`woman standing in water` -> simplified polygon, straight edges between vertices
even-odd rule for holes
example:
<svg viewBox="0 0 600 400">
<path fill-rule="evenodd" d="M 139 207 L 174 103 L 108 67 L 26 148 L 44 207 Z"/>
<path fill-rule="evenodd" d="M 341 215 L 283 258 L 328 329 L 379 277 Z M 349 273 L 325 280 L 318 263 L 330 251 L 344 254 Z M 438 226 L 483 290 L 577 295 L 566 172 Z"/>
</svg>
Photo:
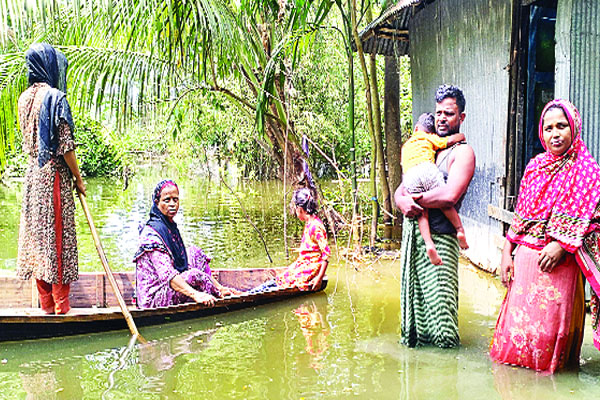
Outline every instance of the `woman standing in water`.
<svg viewBox="0 0 600 400">
<path fill-rule="evenodd" d="M 26 53 L 29 87 L 21 95 L 18 102 L 19 121 L 23 137 L 22 148 L 28 156 L 28 165 L 23 186 L 23 198 L 20 224 L 17 266 L 17 275 L 23 279 L 35 278 L 43 311 L 48 314 L 64 314 L 70 310 L 69 299 L 70 283 L 78 279 L 78 257 L 74 213 L 73 180 L 77 190 L 85 195 L 85 187 L 80 174 L 75 154 L 74 126 L 70 108 L 66 98 L 66 77 L 67 61 L 64 55 L 48 44 L 40 43 L 32 45 Z"/>
<path fill-rule="evenodd" d="M 506 238 L 501 264 L 501 280 L 508 290 L 501 308 L 490 350 L 491 358 L 497 362 L 525 367 L 552 374 L 560 368 L 578 365 L 583 336 L 584 316 L 584 298 L 582 270 L 596 294 L 600 293 L 600 251 L 598 236 L 600 229 L 600 168 L 589 152 L 581 137 L 581 118 L 575 106 L 566 100 L 552 100 L 542 111 L 539 127 L 539 136 L 545 151 L 531 160 L 527 166 L 522 180 L 514 218 Z M 597 314 L 594 319 L 594 344 L 600 349 Z"/>
</svg>

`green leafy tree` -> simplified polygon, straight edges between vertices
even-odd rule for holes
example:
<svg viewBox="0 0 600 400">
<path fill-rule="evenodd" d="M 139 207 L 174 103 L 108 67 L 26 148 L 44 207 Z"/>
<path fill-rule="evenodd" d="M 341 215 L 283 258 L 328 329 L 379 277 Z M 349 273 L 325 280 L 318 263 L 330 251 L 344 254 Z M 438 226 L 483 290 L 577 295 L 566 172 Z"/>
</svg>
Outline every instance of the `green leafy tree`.
<svg viewBox="0 0 600 400">
<path fill-rule="evenodd" d="M 208 91 L 225 95 L 239 110 L 254 119 L 257 135 L 269 144 L 269 152 L 280 167 L 280 176 L 292 185 L 302 184 L 305 179 L 301 161 L 304 157 L 299 145 L 300 141 L 289 109 L 290 99 L 294 94 L 293 78 L 299 58 L 308 49 L 320 25 L 333 3 L 328 0 L 270 0 L 230 2 L 226 0 L 72 0 L 30 0 L 23 2 L 0 0 L 1 51 L 0 88 L 3 109 L 13 109 L 2 121 L 1 137 L 10 138 L 8 132 L 14 124 L 16 99 L 23 88 L 23 51 L 31 42 L 45 40 L 63 51 L 70 63 L 69 80 L 72 96 L 80 107 L 94 110 L 99 114 L 110 109 L 119 129 L 137 116 L 168 110 L 169 119 L 183 99 L 199 91 Z M 232 76 L 239 84 L 231 87 Z"/>
<path fill-rule="evenodd" d="M 117 148 L 107 140 L 107 135 L 103 126 L 98 122 L 83 115 L 76 115 L 75 118 L 78 122 L 77 135 L 77 156 L 80 164 L 80 168 L 84 175 L 89 176 L 100 176 L 113 175 L 121 172 L 122 157 Z"/>
</svg>

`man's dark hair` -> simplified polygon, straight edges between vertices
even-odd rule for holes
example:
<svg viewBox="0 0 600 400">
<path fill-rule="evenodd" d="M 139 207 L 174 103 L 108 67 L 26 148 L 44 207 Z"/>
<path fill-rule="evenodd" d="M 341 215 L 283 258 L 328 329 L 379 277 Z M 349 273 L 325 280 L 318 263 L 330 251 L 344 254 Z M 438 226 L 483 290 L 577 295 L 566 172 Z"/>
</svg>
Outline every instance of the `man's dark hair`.
<svg viewBox="0 0 600 400">
<path fill-rule="evenodd" d="M 455 99 L 457 105 L 460 113 L 464 112 L 466 104 L 466 101 L 463 92 L 459 87 L 452 85 L 446 84 L 439 86 L 435 94 L 436 103 L 441 103 L 444 99 L 449 98 Z"/>
<path fill-rule="evenodd" d="M 435 133 L 435 122 L 434 115 L 431 113 L 427 112 L 422 114 L 421 114 L 418 119 L 417 124 L 421 126 L 424 131 L 430 133 Z"/>
</svg>

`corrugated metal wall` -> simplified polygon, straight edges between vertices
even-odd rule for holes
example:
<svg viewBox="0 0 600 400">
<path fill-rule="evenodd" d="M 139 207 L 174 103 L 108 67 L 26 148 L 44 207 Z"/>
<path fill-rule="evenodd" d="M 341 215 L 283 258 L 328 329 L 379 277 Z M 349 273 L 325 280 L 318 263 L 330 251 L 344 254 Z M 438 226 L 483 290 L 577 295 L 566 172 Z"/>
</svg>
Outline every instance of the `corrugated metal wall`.
<svg viewBox="0 0 600 400">
<path fill-rule="evenodd" d="M 467 101 L 465 122 L 462 129 L 475 152 L 477 163 L 475 174 L 461 210 L 461 216 L 471 242 L 471 248 L 468 254 L 471 259 L 485 268 L 498 266 L 497 237 L 503 234 L 501 224 L 488 216 L 487 204 L 503 207 L 504 188 L 501 183 L 505 173 L 507 116 L 508 109 L 509 75 L 506 67 L 509 63 L 512 7 L 510 0 L 439 0 L 414 14 L 410 26 L 410 48 L 414 118 L 423 112 L 435 110 L 434 94 L 437 87 L 444 83 L 456 84 L 463 89 Z"/>
<path fill-rule="evenodd" d="M 600 160 L 600 2 L 596 0 L 569 0 L 566 7 L 559 7 L 557 19 L 568 18 L 569 12 L 571 17 L 570 44 L 570 82 L 569 87 L 571 100 L 578 108 L 582 116 L 584 139 L 590 151 L 596 160 Z M 569 2 L 572 8 L 568 9 Z"/>
</svg>

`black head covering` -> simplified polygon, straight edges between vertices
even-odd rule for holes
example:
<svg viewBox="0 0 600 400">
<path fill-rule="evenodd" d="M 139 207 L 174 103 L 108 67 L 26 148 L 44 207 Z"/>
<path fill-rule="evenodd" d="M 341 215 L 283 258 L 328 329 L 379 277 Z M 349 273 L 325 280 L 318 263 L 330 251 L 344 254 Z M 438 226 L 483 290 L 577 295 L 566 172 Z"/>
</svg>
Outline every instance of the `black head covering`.
<svg viewBox="0 0 600 400">
<path fill-rule="evenodd" d="M 25 54 L 28 70 L 28 77 L 29 85 L 40 82 L 45 83 L 54 88 L 58 88 L 59 74 L 56 50 L 50 45 L 46 43 L 35 43 L 27 50 Z"/>
<path fill-rule="evenodd" d="M 151 208 L 150 215 L 147 225 L 153 228 L 161 237 L 173 258 L 174 262 L 174 266 L 180 273 L 188 269 L 188 261 L 186 249 L 176 223 L 169 220 L 158 208 L 158 204 L 162 190 L 167 186 L 172 185 L 177 187 L 177 184 L 171 180 L 164 180 L 158 183 L 153 193 L 153 203 Z"/>
<path fill-rule="evenodd" d="M 47 83 L 51 88 L 45 96 L 41 106 L 39 118 L 38 131 L 39 138 L 38 143 L 39 148 L 38 155 L 38 161 L 39 167 L 43 167 L 56 152 L 58 145 L 58 130 L 61 123 L 68 123 L 72 134 L 74 130 L 74 125 L 70 108 L 66 98 L 66 72 L 68 63 L 63 53 L 54 49 L 51 45 L 44 43 L 36 43 L 31 46 L 25 54 L 28 70 L 28 77 L 29 85 L 36 83 Z"/>
</svg>

